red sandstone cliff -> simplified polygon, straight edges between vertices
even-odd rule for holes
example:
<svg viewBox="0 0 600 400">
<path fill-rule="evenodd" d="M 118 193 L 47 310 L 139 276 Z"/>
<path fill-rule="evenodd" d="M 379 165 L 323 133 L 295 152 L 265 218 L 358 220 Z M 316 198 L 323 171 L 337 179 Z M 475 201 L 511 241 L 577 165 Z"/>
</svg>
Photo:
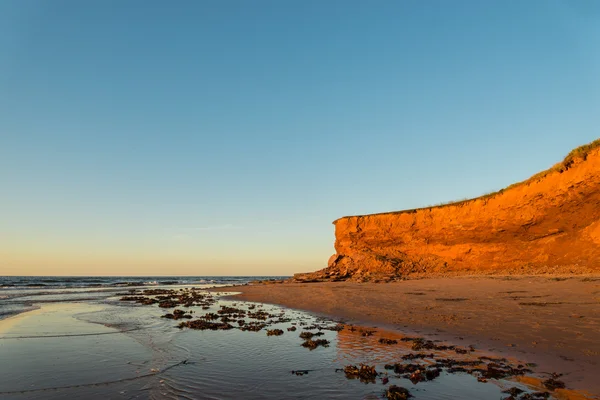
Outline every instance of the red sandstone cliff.
<svg viewBox="0 0 600 400">
<path fill-rule="evenodd" d="M 457 203 L 435 207 L 369 215 L 344 217 L 334 221 L 337 253 L 330 258 L 328 267 L 314 273 L 295 275 L 297 280 L 388 280 L 417 275 L 578 273 L 600 273 L 600 139 L 570 152 L 566 159 L 552 168 L 494 194 Z"/>
</svg>

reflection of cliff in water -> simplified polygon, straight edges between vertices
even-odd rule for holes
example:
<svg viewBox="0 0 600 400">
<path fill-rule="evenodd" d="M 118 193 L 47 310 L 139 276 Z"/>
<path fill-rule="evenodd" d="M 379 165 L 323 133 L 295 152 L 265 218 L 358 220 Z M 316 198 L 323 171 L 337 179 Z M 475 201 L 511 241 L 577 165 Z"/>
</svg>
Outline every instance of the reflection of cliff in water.
<svg viewBox="0 0 600 400">
<path fill-rule="evenodd" d="M 566 389 L 549 390 L 543 382 L 548 379 L 549 374 L 531 370 L 532 364 L 525 364 L 515 359 L 509 359 L 475 349 L 469 346 L 456 346 L 440 341 L 429 341 L 425 339 L 370 327 L 347 326 L 344 330 L 337 332 L 337 357 L 335 361 L 343 366 L 363 364 L 375 367 L 379 375 L 377 383 L 383 383 L 383 379 L 389 379 L 389 383 L 408 388 L 412 393 L 434 384 L 437 397 L 442 393 L 450 398 L 493 398 L 497 390 L 517 387 L 525 393 L 547 393 L 550 399 L 558 398 L 572 400 L 593 399 L 582 392 Z M 393 364 L 415 365 L 422 371 L 415 374 L 395 371 Z M 439 373 L 431 381 L 415 379 L 415 375 L 425 376 L 424 371 L 437 369 Z M 487 377 L 486 372 L 490 372 L 488 365 L 499 372 L 512 371 L 505 376 Z M 524 374 L 513 372 L 523 369 Z M 387 364 L 390 369 L 383 368 Z"/>
<path fill-rule="evenodd" d="M 348 326 L 343 330 L 338 332 L 337 355 L 337 359 L 340 363 L 349 362 L 355 363 L 359 362 L 375 364 L 381 364 L 392 363 L 400 361 L 402 356 L 411 352 L 412 342 L 406 341 L 401 341 L 408 336 L 396 332 L 383 330 L 377 328 L 360 326 Z M 380 339 L 385 339 L 396 340 L 398 344 L 388 344 L 380 343 Z"/>
</svg>

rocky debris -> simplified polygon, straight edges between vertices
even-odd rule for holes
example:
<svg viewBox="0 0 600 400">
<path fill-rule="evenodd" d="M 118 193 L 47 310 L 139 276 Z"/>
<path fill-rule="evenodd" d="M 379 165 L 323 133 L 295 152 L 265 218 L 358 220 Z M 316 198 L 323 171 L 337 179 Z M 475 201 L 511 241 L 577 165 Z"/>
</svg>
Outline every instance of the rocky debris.
<svg viewBox="0 0 600 400">
<path fill-rule="evenodd" d="M 550 397 L 550 393 L 546 392 L 542 392 L 526 393 L 522 390 L 518 388 L 514 387 L 506 391 L 503 391 L 503 393 L 508 393 L 511 395 L 502 399 L 503 400 L 545 400 Z"/>
<path fill-rule="evenodd" d="M 425 340 L 424 338 L 414 337 L 405 337 L 400 340 L 406 342 L 413 341 L 412 350 L 416 351 L 423 350 L 430 350 L 443 351 L 452 350 L 459 354 L 466 354 L 470 352 L 475 350 L 473 346 L 471 346 L 467 349 L 452 345 L 437 344 L 437 343 L 431 340 Z"/>
<path fill-rule="evenodd" d="M 329 347 L 330 342 L 328 340 L 324 339 L 317 339 L 315 340 L 309 339 L 305 341 L 300 345 L 303 347 L 310 348 L 308 349 L 313 350 L 320 346 L 325 347 Z"/>
<path fill-rule="evenodd" d="M 425 365 L 410 363 L 398 363 L 394 364 L 388 364 L 383 368 L 390 370 L 394 370 L 395 373 L 409 380 L 414 384 L 420 382 L 433 380 L 439 376 L 442 368 L 436 364 L 437 365 Z"/>
<path fill-rule="evenodd" d="M 169 300 L 164 300 L 159 302 L 158 306 L 162 308 L 173 308 L 178 306 L 180 304 L 176 302 Z"/>
<path fill-rule="evenodd" d="M 242 318 L 246 316 L 246 311 L 242 309 L 221 305 L 219 310 L 217 312 L 218 314 L 223 315 L 227 315 L 232 318 Z"/>
<path fill-rule="evenodd" d="M 260 311 L 252 312 L 248 312 L 247 315 L 248 318 L 260 320 L 265 321 L 269 318 L 276 317 L 262 310 L 258 310 Z"/>
<path fill-rule="evenodd" d="M 172 319 L 176 320 L 184 318 L 185 319 L 191 319 L 193 315 L 188 314 L 184 311 L 183 310 L 175 309 L 172 314 L 166 314 L 161 317 L 163 318 Z"/>
<path fill-rule="evenodd" d="M 147 305 L 151 305 L 157 303 L 158 301 L 152 298 L 150 298 L 143 296 L 125 296 L 120 299 L 120 301 L 133 301 L 140 304 Z"/>
<path fill-rule="evenodd" d="M 546 392 L 535 392 L 533 393 L 525 393 L 519 396 L 518 400 L 545 400 L 549 398 L 550 397 L 550 393 Z"/>
<path fill-rule="evenodd" d="M 345 324 L 341 323 L 338 323 L 334 326 L 328 326 L 321 328 L 325 330 L 336 331 L 338 332 L 343 330 L 344 328 L 345 330 Z"/>
<path fill-rule="evenodd" d="M 405 355 L 404 354 L 401 358 L 404 360 L 408 360 L 421 359 L 429 358 L 433 359 L 434 358 L 434 354 L 432 353 L 428 354 L 422 353 L 410 353 Z"/>
<path fill-rule="evenodd" d="M 284 317 L 283 315 L 280 315 L 278 318 L 274 319 L 271 320 L 270 323 L 275 324 L 283 323 L 287 323 L 292 321 L 291 318 Z"/>
<path fill-rule="evenodd" d="M 298 376 L 303 376 L 314 370 L 292 370 L 291 373 Z"/>
<path fill-rule="evenodd" d="M 487 379 L 502 379 L 514 376 L 521 376 L 534 371 L 527 368 L 522 365 L 515 367 L 507 364 L 489 363 L 486 368 L 482 369 L 473 369 L 470 373 L 479 373 L 482 378 Z"/>
<path fill-rule="evenodd" d="M 315 333 L 307 331 L 304 331 L 300 333 L 299 337 L 303 339 L 310 339 L 315 336 L 321 336 L 325 334 L 322 332 L 317 332 Z"/>
<path fill-rule="evenodd" d="M 242 331 L 247 331 L 256 332 L 260 331 L 266 327 L 267 326 L 265 323 L 261 323 L 252 321 L 253 322 L 250 322 L 246 323 L 239 328 Z"/>
<path fill-rule="evenodd" d="M 301 322 L 297 324 L 301 326 L 302 326 L 304 330 L 318 330 L 320 331 L 325 330 L 338 332 L 344 329 L 345 329 L 345 325 L 342 323 L 338 323 L 334 325 L 319 324 L 315 324 L 309 325 L 305 322 Z"/>
<path fill-rule="evenodd" d="M 502 393 L 506 393 L 511 395 L 510 396 L 516 397 L 525 391 L 521 389 L 516 387 L 512 387 L 512 388 L 502 391 Z"/>
<path fill-rule="evenodd" d="M 213 331 L 222 330 L 226 330 L 233 329 L 233 325 L 228 324 L 223 322 L 211 322 L 201 319 L 197 319 L 193 321 L 182 322 L 178 325 L 179 329 L 183 328 L 187 328 L 200 330 L 204 330 L 208 329 Z"/>
<path fill-rule="evenodd" d="M 400 340 L 404 342 L 408 342 L 412 341 L 423 340 L 423 338 L 418 337 L 414 337 L 407 336 L 403 337 Z"/>
<path fill-rule="evenodd" d="M 472 374 L 485 380 L 492 379 L 503 379 L 515 376 L 521 376 L 534 371 L 520 364 L 515 367 L 506 362 L 499 362 L 501 361 L 491 362 L 475 367 L 478 361 L 459 361 L 446 359 L 438 361 L 438 365 L 445 366 L 449 372 L 466 372 Z M 481 357 L 478 362 L 481 362 Z"/>
<path fill-rule="evenodd" d="M 250 284 L 255 285 L 260 285 L 260 284 L 264 285 L 273 284 L 283 283 L 287 282 L 284 280 L 271 278 L 269 279 L 261 280 L 257 280 L 249 282 Z"/>
<path fill-rule="evenodd" d="M 404 377 L 407 378 L 414 384 L 425 381 L 429 381 L 439 377 L 440 373 L 443 370 L 440 368 L 431 368 L 423 367 L 419 369 Z"/>
<path fill-rule="evenodd" d="M 147 289 L 143 291 L 143 294 L 147 296 L 156 295 L 171 295 L 176 293 L 176 291 L 171 289 Z"/>
<path fill-rule="evenodd" d="M 217 301 L 209 293 L 200 293 L 194 288 L 189 289 L 188 288 L 177 291 L 173 289 L 147 289 L 140 293 L 135 291 L 136 295 L 122 297 L 120 301 L 133 301 L 145 305 L 150 305 L 158 303 L 159 307 L 166 308 L 173 308 L 178 306 L 189 307 L 195 305 L 209 308 L 209 307 Z"/>
<path fill-rule="evenodd" d="M 407 389 L 395 385 L 391 385 L 386 391 L 384 395 L 385 398 L 389 400 L 406 400 L 412 396 Z"/>
<path fill-rule="evenodd" d="M 565 387 L 565 383 L 557 379 L 562 375 L 560 374 L 553 373 L 550 378 L 544 381 L 543 380 L 543 385 L 548 389 L 552 391 L 556 390 L 557 389 L 564 389 Z"/>
<path fill-rule="evenodd" d="M 181 329 L 185 327 L 192 329 L 199 330 L 229 330 L 234 328 L 233 326 L 227 323 L 217 322 L 211 322 L 201 319 L 197 319 L 197 320 L 185 322 L 181 322 L 178 327 Z"/>
<path fill-rule="evenodd" d="M 533 372 L 531 370 L 520 364 L 516 366 L 511 365 L 503 359 L 484 357 L 474 360 L 459 360 L 448 358 L 435 359 L 435 354 L 416 353 L 411 353 L 402 356 L 403 362 L 385 365 L 385 369 L 392 370 L 397 374 L 409 380 L 414 384 L 421 382 L 433 380 L 438 377 L 443 370 L 449 373 L 466 373 L 475 376 L 479 382 L 486 382 L 490 379 L 504 379 Z M 421 364 L 406 362 L 413 360 L 421 360 L 423 359 L 431 359 L 436 362 L 433 364 Z"/>
<path fill-rule="evenodd" d="M 343 368 L 343 371 L 348 379 L 358 379 L 362 382 L 367 383 L 375 383 L 375 380 L 378 375 L 375 369 L 375 366 L 369 366 L 364 364 L 360 364 L 360 368 L 354 365 L 349 365 Z"/>
<path fill-rule="evenodd" d="M 439 345 L 434 342 L 430 340 L 426 340 L 422 338 L 415 338 L 413 341 L 412 350 L 417 351 L 424 349 L 427 350 L 445 351 L 446 350 L 454 350 L 457 346 L 449 345 Z"/>
</svg>

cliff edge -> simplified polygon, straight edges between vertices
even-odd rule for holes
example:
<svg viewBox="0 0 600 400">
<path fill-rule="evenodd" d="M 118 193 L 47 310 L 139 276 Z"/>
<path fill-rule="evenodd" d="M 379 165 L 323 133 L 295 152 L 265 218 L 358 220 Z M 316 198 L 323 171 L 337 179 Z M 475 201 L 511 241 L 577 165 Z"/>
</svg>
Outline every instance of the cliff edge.
<svg viewBox="0 0 600 400">
<path fill-rule="evenodd" d="M 560 163 L 528 179 L 495 193 L 469 200 L 433 207 L 369 215 L 344 217 L 335 221 L 335 253 L 330 259 L 327 268 L 316 272 L 294 275 L 296 281 L 346 280 L 365 281 L 387 281 L 412 277 L 438 275 L 509 274 L 579 274 L 600 272 L 600 139 L 574 150 Z"/>
</svg>

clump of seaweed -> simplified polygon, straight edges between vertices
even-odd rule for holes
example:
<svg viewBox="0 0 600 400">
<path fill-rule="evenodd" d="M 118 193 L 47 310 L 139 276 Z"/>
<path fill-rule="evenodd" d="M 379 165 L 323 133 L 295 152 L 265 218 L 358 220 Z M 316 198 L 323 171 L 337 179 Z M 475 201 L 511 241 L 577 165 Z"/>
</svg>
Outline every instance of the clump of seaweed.
<svg viewBox="0 0 600 400">
<path fill-rule="evenodd" d="M 184 318 L 185 319 L 191 319 L 193 315 L 188 314 L 184 311 L 183 310 L 175 309 L 172 314 L 170 313 L 163 315 L 162 318 L 172 319 L 176 320 Z"/>
<path fill-rule="evenodd" d="M 235 328 L 228 323 L 218 322 L 211 322 L 201 319 L 197 319 L 197 320 L 185 322 L 181 322 L 178 327 L 181 329 L 185 327 L 192 329 L 199 330 L 227 330 Z"/>
<path fill-rule="evenodd" d="M 359 368 L 355 365 L 349 365 L 343 368 L 343 371 L 348 379 L 358 379 L 362 382 L 367 383 L 375 383 L 375 379 L 378 375 L 378 374 L 374 366 L 369 366 L 364 364 L 360 364 Z"/>
<path fill-rule="evenodd" d="M 328 340 L 324 339 L 315 339 L 317 340 L 308 339 L 301 344 L 301 346 L 308 348 L 311 350 L 313 350 L 320 346 L 325 347 L 329 347 L 330 342 Z"/>
<path fill-rule="evenodd" d="M 321 336 L 325 334 L 322 332 L 317 332 L 315 333 L 307 331 L 304 331 L 300 333 L 299 337 L 306 340 L 306 339 L 310 339 L 315 336 Z"/>
<path fill-rule="evenodd" d="M 545 387 L 550 390 L 553 391 L 557 389 L 563 389 L 565 388 L 565 384 L 564 382 L 557 379 L 562 375 L 560 374 L 553 373 L 550 378 L 542 382 Z"/>
<path fill-rule="evenodd" d="M 257 332 L 262 330 L 263 329 L 267 326 L 265 323 L 260 323 L 252 321 L 244 324 L 240 328 L 241 331 L 246 331 Z"/>
<path fill-rule="evenodd" d="M 412 396 L 408 390 L 402 387 L 397 386 L 395 385 L 391 385 L 386 391 L 384 395 L 386 399 L 391 400 L 406 400 Z"/>
</svg>

